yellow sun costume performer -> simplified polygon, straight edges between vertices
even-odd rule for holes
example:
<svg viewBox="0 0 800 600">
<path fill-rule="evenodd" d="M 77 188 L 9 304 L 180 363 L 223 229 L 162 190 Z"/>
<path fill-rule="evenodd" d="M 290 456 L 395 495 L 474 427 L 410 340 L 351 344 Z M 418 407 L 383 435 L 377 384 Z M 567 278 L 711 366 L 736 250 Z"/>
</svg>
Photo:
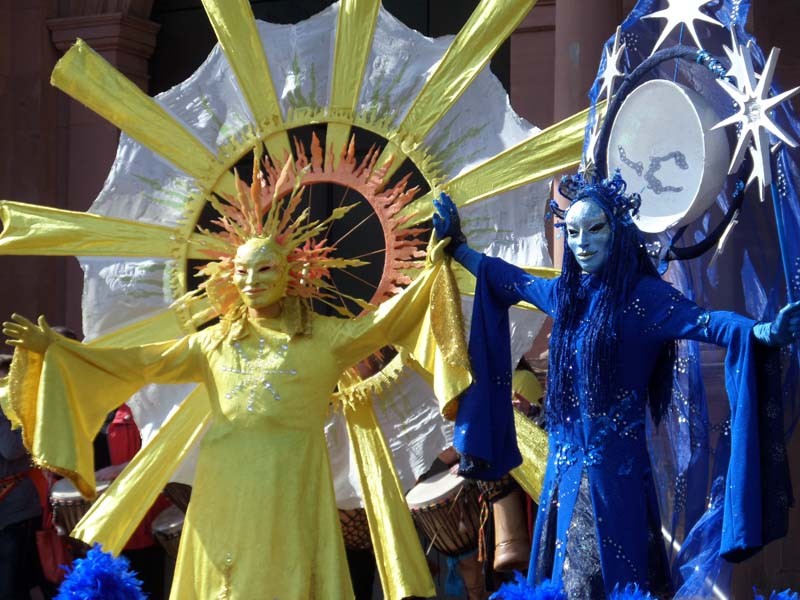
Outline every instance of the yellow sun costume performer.
<svg viewBox="0 0 800 600">
<path fill-rule="evenodd" d="M 3 329 L 18 348 L 10 381 L 13 411 L 23 428 L 23 435 L 41 463 L 70 477 L 86 496 L 94 493 L 92 442 L 106 415 L 146 383 L 203 383 L 208 393 L 209 428 L 202 440 L 192 499 L 186 516 L 171 597 L 176 598 L 252 598 L 263 597 L 336 599 L 353 597 L 340 531 L 323 431 L 332 390 L 346 368 L 389 343 L 400 347 L 433 374 L 443 402 L 451 401 L 470 381 L 459 319 L 457 291 L 444 261 L 432 264 L 405 291 L 357 319 L 316 316 L 306 299 L 323 296 L 329 268 L 351 266 L 351 261 L 329 258 L 333 249 L 309 241 L 348 209 L 338 209 L 327 221 L 307 223 L 306 212 L 291 220 L 302 194 L 295 192 L 285 204 L 256 171 L 251 189 L 240 183 L 237 197 L 219 208 L 224 233 L 216 235 L 230 250 L 203 268 L 206 292 L 223 312 L 220 323 L 177 341 L 124 348 L 92 348 L 56 335 L 41 318 L 39 327 L 18 316 Z M 368 440 L 360 455 L 367 464 L 362 484 L 376 502 L 367 509 L 381 521 L 374 526 L 382 553 L 398 554 L 405 594 L 433 594 L 432 583 L 397 484 L 379 464 L 386 450 Z M 117 519 L 97 523 L 109 498 L 125 491 L 117 485 L 73 533 L 117 548 L 127 524 Z M 357 426 L 370 430 L 370 411 L 354 420 Z M 144 504 L 139 494 L 116 507 Z"/>
<path fill-rule="evenodd" d="M 196 73 L 176 87 L 151 99 L 80 41 L 64 55 L 53 72 L 52 83 L 122 130 L 117 159 L 89 214 L 0 201 L 0 253 L 80 256 L 85 274 L 84 328 L 90 348 L 45 335 L 46 354 L 20 351 L 13 369 L 10 399 L 2 407 L 23 428 L 28 445 L 41 464 L 70 476 L 85 495 L 94 495 L 94 473 L 88 441 L 109 409 L 147 381 L 202 381 L 184 400 L 187 386 L 149 386 L 135 395 L 161 408 L 139 456 L 92 508 L 73 535 L 118 552 L 148 506 L 201 440 L 202 449 L 184 536 L 176 598 L 192 597 L 182 586 L 196 579 L 200 597 L 262 597 L 266 588 L 285 598 L 350 596 L 335 518 L 321 428 L 338 374 L 346 365 L 391 340 L 406 349 L 383 370 L 362 383 L 346 375 L 339 383 L 338 399 L 356 466 L 347 473 L 334 467 L 337 498 L 363 496 L 385 597 L 426 596 L 434 591 L 402 494 L 415 474 L 395 461 L 404 486 L 392 465 L 392 452 L 406 451 L 402 436 L 387 441 L 379 426 L 384 406 L 376 400 L 392 380 L 418 376 L 402 365 L 406 353 L 435 374 L 436 393 L 447 416 L 456 412 L 449 400 L 468 380 L 457 342 L 446 339 L 456 318 L 448 267 L 435 261 L 419 272 L 416 227 L 433 213 L 430 201 L 438 187 L 446 189 L 465 215 L 465 228 L 478 248 L 547 275 L 544 227 L 527 217 L 545 206 L 548 177 L 569 170 L 580 158 L 586 114 L 578 114 L 542 132 L 513 114 L 502 86 L 489 74 L 488 60 L 534 5 L 536 0 L 482 0 L 456 37 L 431 40 L 399 23 L 375 0 L 340 0 L 305 22 L 287 27 L 255 21 L 248 0 L 202 0 L 219 43 Z M 326 269 L 356 265 L 338 261 L 282 216 L 291 214 L 264 199 L 291 199 L 296 175 L 308 186 L 333 183 L 358 193 L 370 204 L 384 234 L 383 273 L 370 302 L 378 305 L 416 278 L 404 295 L 353 321 L 317 317 L 304 309 L 310 290 L 340 294 L 325 284 Z M 289 268 L 280 315 L 253 316 L 247 274 L 265 257 Z M 526 459 L 516 475 L 527 491 L 538 495 L 546 438 L 526 422 L 517 425 Z M 231 170 L 246 154 L 269 155 L 265 185 L 257 176 L 251 191 L 237 184 Z M 202 293 L 187 294 L 187 261 L 210 258 Z M 518 355 L 526 349 L 544 317 L 520 309 Z M 324 142 L 304 148 L 289 141 L 294 129 L 312 124 L 324 127 Z M 361 162 L 355 161 L 352 134 L 362 130 L 384 141 Z M 196 229 L 207 203 L 222 216 L 223 236 Z M 411 166 L 425 183 L 420 199 L 405 187 Z M 470 274 L 455 273 L 462 296 L 475 289 Z M 280 165 L 294 155 L 294 166 L 278 185 Z M 76 395 L 77 386 L 92 386 L 97 393 Z M 329 448 L 335 467 L 343 448 Z M 196 330 L 221 314 L 220 324 Z M 43 398 L 63 397 L 64 403 L 42 403 Z M 421 381 L 406 396 L 420 397 Z M 220 543 L 205 544 L 212 529 Z M 21 321 L 18 335 L 33 328 Z M 397 418 L 411 417 L 406 406 Z"/>
</svg>

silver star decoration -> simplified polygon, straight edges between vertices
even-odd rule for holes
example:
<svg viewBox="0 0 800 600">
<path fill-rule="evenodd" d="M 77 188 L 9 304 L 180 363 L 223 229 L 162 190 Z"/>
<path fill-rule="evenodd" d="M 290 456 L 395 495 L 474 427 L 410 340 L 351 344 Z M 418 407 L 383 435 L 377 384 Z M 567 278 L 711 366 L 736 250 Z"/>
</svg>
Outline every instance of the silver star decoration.
<svg viewBox="0 0 800 600">
<path fill-rule="evenodd" d="M 621 37 L 621 28 L 617 27 L 613 45 L 610 51 L 608 47 L 604 47 L 605 61 L 605 66 L 601 77 L 602 83 L 597 98 L 600 99 L 605 91 L 607 99 L 610 101 L 613 95 L 614 85 L 614 80 L 624 75 L 619 69 L 619 62 L 626 47 L 625 43 L 620 44 Z"/>
<path fill-rule="evenodd" d="M 731 65 L 726 74 L 726 75 L 735 79 L 740 89 L 747 75 L 746 70 L 742 70 L 743 62 L 736 59 L 740 52 L 740 47 L 738 39 L 734 30 L 731 27 L 730 32 L 732 40 L 732 48 L 728 48 L 727 46 L 723 46 L 723 49 L 728 58 Z M 748 44 L 748 48 L 750 48 L 753 42 L 751 40 Z M 758 79 L 759 75 L 754 74 Z"/>
<path fill-rule="evenodd" d="M 747 182 L 748 187 L 755 179 L 760 181 L 759 195 L 763 202 L 766 188 L 772 184 L 771 155 L 769 133 L 784 143 L 794 148 L 798 144 L 772 120 L 772 113 L 777 106 L 799 92 L 800 86 L 770 98 L 770 89 L 780 51 L 776 48 L 772 48 L 760 77 L 756 77 L 749 47 L 736 44 L 732 54 L 732 66 L 730 71 L 742 77 L 737 80 L 738 87 L 723 79 L 717 79 L 717 82 L 734 101 L 738 108 L 736 113 L 716 124 L 713 129 L 734 125 L 739 125 L 739 136 L 729 169 L 729 174 L 738 170 L 748 151 L 752 159 L 753 167 Z"/>
<path fill-rule="evenodd" d="M 596 168 L 595 153 L 600 131 L 600 127 L 602 120 L 601 116 L 597 113 L 595 121 L 590 132 L 585 153 L 581 164 L 578 171 L 583 174 L 586 179 L 593 179 L 596 174 Z"/>
<path fill-rule="evenodd" d="M 641 18 L 657 18 L 666 19 L 666 24 L 652 51 L 651 56 L 660 47 L 674 29 L 680 25 L 684 25 L 691 35 L 697 47 L 702 49 L 695 27 L 695 21 L 701 21 L 722 27 L 722 23 L 700 11 L 701 7 L 709 4 L 714 0 L 667 0 L 667 8 L 647 15 Z"/>
</svg>

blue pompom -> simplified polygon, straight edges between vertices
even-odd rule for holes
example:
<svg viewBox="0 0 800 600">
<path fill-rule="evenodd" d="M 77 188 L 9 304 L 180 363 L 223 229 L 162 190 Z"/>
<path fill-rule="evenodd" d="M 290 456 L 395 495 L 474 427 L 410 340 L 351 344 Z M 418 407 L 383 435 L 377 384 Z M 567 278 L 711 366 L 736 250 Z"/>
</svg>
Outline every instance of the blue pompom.
<svg viewBox="0 0 800 600">
<path fill-rule="evenodd" d="M 130 570 L 128 560 L 123 557 L 115 558 L 112 554 L 103 552 L 99 544 L 89 550 L 85 558 L 75 560 L 60 587 L 55 600 L 146 600 L 146 596 L 141 589 L 142 584 L 134 572 Z"/>
<path fill-rule="evenodd" d="M 800 596 L 796 593 L 787 588 L 786 590 L 780 592 L 774 591 L 769 595 L 769 600 L 799 600 Z M 765 600 L 765 598 L 757 593 L 756 589 L 754 587 L 755 600 Z"/>
<path fill-rule="evenodd" d="M 608 600 L 654 600 L 654 597 L 650 595 L 650 593 L 640 588 L 638 584 L 628 583 L 621 591 L 619 584 L 615 585 L 614 589 L 610 595 Z"/>
<path fill-rule="evenodd" d="M 514 572 L 515 581 L 502 584 L 500 588 L 490 598 L 490 600 L 568 600 L 561 584 L 547 580 L 538 585 L 534 586 L 529 585 L 526 580 L 519 572 Z"/>
</svg>

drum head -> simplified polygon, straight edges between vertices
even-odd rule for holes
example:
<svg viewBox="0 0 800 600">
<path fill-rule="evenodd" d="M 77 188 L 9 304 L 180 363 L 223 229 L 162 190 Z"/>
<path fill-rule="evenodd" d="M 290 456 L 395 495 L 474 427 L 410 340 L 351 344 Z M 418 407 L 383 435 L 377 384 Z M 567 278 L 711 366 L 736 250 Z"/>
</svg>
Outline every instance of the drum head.
<svg viewBox="0 0 800 600">
<path fill-rule="evenodd" d="M 83 498 L 71 481 L 67 478 L 63 478 L 53 483 L 50 494 L 53 501 L 77 500 Z"/>
<path fill-rule="evenodd" d="M 725 182 L 730 158 L 730 148 L 725 130 L 711 130 L 719 119 L 707 101 L 694 91 L 671 81 L 658 79 L 646 82 L 638 87 L 624 100 L 612 126 L 607 149 L 608 170 L 611 175 L 618 168 L 628 185 L 627 193 L 638 192 L 642 198 L 641 208 L 635 220 L 638 227 L 644 232 L 657 233 L 672 227 L 686 224 L 700 217 L 714 202 Z"/>
<path fill-rule="evenodd" d="M 454 497 L 465 482 L 464 478 L 446 471 L 435 475 L 418 484 L 408 492 L 406 497 L 408 506 L 412 509 L 436 503 Z"/>
<path fill-rule="evenodd" d="M 153 520 L 152 527 L 152 531 L 154 535 L 161 535 L 167 537 L 172 537 L 180 533 L 183 525 L 185 515 L 183 511 L 174 506 L 168 506 Z"/>
</svg>

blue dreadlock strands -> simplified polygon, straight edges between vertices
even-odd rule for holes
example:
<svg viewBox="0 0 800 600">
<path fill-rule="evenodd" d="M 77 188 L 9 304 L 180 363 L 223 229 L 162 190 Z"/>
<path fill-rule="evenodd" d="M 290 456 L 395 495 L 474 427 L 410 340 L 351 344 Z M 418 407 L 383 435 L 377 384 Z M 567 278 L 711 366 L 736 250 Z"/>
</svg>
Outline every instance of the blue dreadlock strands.
<svg viewBox="0 0 800 600">
<path fill-rule="evenodd" d="M 629 296 L 640 277 L 644 275 L 660 276 L 648 255 L 640 233 L 630 217 L 638 210 L 641 201 L 637 194 L 625 196 L 626 183 L 616 172 L 614 177 L 597 183 L 587 183 L 581 175 L 563 178 L 560 190 L 567 197 L 579 201 L 594 201 L 605 213 L 612 231 L 611 245 L 606 265 L 598 276 L 598 298 L 591 315 L 581 324 L 580 319 L 584 308 L 582 288 L 587 282 L 565 239 L 562 272 L 556 287 L 558 310 L 551 337 L 546 410 L 558 420 L 566 419 L 569 403 L 566 399 L 575 396 L 586 399 L 583 408 L 594 414 L 603 413 L 611 406 L 616 390 L 612 389 L 616 379 L 618 327 Z M 650 383 L 650 406 L 654 421 L 659 421 L 671 398 L 669 393 L 675 354 L 674 343 L 665 345 Z M 581 339 L 579 361 L 570 354 L 578 348 L 579 330 Z"/>
</svg>

